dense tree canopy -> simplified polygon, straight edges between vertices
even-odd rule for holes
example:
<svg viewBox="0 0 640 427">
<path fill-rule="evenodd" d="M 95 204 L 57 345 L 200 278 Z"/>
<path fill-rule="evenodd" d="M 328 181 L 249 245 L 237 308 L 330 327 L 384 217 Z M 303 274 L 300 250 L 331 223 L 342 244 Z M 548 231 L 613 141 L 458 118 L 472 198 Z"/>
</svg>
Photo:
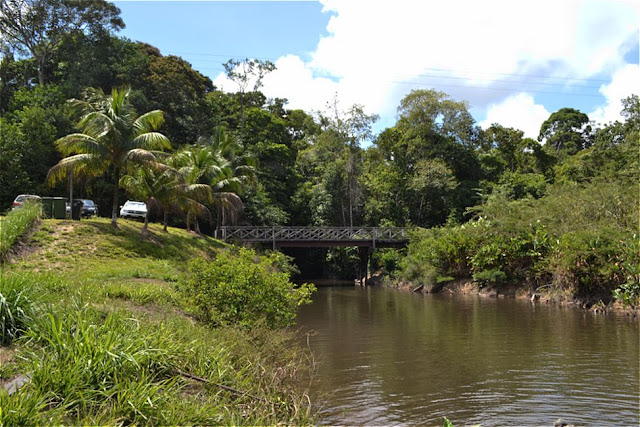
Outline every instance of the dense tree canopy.
<svg viewBox="0 0 640 427">
<path fill-rule="evenodd" d="M 95 154 L 68 135 L 83 135 L 99 140 L 98 127 L 87 118 L 74 127 L 77 120 L 66 99 L 80 99 L 88 87 L 108 93 L 127 85 L 127 117 L 138 117 L 141 112 L 161 110 L 164 121 L 160 130 L 176 151 L 156 158 L 186 173 L 187 159 L 209 161 L 208 171 L 195 179 L 183 174 L 181 185 L 208 185 L 218 201 L 186 192 L 175 193 L 165 212 L 178 212 L 188 204 L 190 214 L 173 218 L 176 223 L 200 219 L 204 225 L 209 222 L 203 208 L 209 210 L 211 220 L 218 224 L 235 220 L 240 224 L 391 225 L 437 226 L 449 221 L 467 221 L 478 205 L 494 198 L 542 198 L 554 183 L 585 183 L 602 176 L 621 177 L 634 174 L 629 162 L 640 133 L 640 102 L 637 94 L 624 99 L 623 122 L 595 126 L 583 112 L 570 108 L 559 109 L 542 124 L 538 141 L 524 138 L 523 131 L 495 124 L 482 131 L 469 113 L 469 104 L 436 90 L 413 90 L 399 102 L 397 123 L 374 136 L 371 130 L 376 118 L 357 104 L 342 110 L 338 97 L 323 113 L 289 109 L 285 98 L 268 99 L 260 90 L 263 77 L 274 69 L 273 63 L 253 59 L 231 60 L 224 67 L 235 86 L 223 91 L 179 56 L 165 56 L 155 47 L 111 34 L 124 26 L 117 8 L 107 1 L 27 0 L 3 0 L 0 26 L 5 42 L 0 67 L 0 149 L 0 210 L 6 210 L 17 193 L 62 194 L 64 182 L 51 189 L 43 182 L 50 167 L 60 176 L 71 159 L 60 163 L 62 155 L 82 156 Z M 127 191 L 133 198 L 134 180 L 169 178 L 160 171 L 148 176 L 124 170 L 125 164 L 114 160 L 95 169 L 99 174 L 76 176 L 78 193 L 108 204 Z M 129 190 L 118 189 L 118 174 L 131 175 Z M 154 121 L 155 130 L 162 121 Z"/>
<path fill-rule="evenodd" d="M 63 39 L 77 33 L 84 33 L 94 35 L 98 35 L 111 30 L 117 30 L 124 27 L 124 23 L 119 15 L 120 11 L 116 6 L 105 0 L 87 0 L 83 1 L 65 0 L 3 0 L 0 4 L 1 11 L 0 18 L 0 33 L 7 42 L 20 53 L 30 54 L 36 61 L 38 66 L 38 79 L 40 84 L 44 84 L 50 81 L 53 54 Z"/>
<path fill-rule="evenodd" d="M 574 154 L 583 149 L 587 148 L 591 145 L 590 134 L 591 128 L 588 124 L 589 120 L 588 116 L 578 110 L 571 108 L 563 108 L 554 113 L 541 125 L 539 141 L 544 141 L 547 147 L 554 148 L 558 152 L 563 152 L 569 154 Z"/>
</svg>

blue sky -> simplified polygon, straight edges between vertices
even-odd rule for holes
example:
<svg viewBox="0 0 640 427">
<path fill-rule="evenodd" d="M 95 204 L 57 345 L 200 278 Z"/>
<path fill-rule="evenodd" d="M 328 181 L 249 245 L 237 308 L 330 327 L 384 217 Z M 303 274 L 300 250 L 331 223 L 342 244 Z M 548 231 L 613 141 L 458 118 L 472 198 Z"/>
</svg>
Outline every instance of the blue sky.
<svg viewBox="0 0 640 427">
<path fill-rule="evenodd" d="M 525 130 L 527 136 L 535 137 L 542 121 L 559 108 L 572 107 L 587 113 L 592 120 L 603 123 L 619 118 L 620 99 L 640 91 L 639 41 L 640 2 L 621 0 L 482 0 L 449 0 L 445 1 L 417 0 L 374 1 L 366 0 L 323 0 L 317 1 L 198 1 L 194 2 L 142 1 L 115 1 L 127 26 L 121 35 L 157 46 L 164 55 L 179 55 L 225 90 L 234 91 L 235 87 L 223 77 L 222 64 L 231 58 L 255 58 L 274 61 L 278 69 L 265 79 L 263 90 L 267 96 L 288 98 L 290 107 L 319 111 L 336 96 L 344 109 L 355 103 L 362 104 L 368 112 L 380 115 L 377 131 L 394 124 L 397 104 L 410 90 L 434 88 L 450 94 L 455 99 L 468 101 L 474 118 L 483 127 L 495 122 Z"/>
</svg>

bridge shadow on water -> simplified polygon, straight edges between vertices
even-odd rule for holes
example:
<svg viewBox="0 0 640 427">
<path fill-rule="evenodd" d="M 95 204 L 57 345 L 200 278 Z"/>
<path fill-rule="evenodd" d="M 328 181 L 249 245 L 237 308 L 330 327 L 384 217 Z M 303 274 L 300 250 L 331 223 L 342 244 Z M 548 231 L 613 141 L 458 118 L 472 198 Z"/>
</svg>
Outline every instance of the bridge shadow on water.
<svg viewBox="0 0 640 427">
<path fill-rule="evenodd" d="M 358 286 L 357 280 L 326 278 L 295 278 L 293 283 L 300 284 L 307 283 L 311 283 L 318 287 L 349 287 Z"/>
<path fill-rule="evenodd" d="M 292 276 L 292 281 L 299 284 L 304 283 L 312 283 L 318 287 L 331 286 L 356 286 L 358 274 L 357 257 L 355 260 L 348 248 L 342 248 L 338 250 L 338 256 L 334 253 L 330 255 L 331 248 L 313 248 L 288 247 L 278 249 L 291 258 L 300 272 Z"/>
</svg>

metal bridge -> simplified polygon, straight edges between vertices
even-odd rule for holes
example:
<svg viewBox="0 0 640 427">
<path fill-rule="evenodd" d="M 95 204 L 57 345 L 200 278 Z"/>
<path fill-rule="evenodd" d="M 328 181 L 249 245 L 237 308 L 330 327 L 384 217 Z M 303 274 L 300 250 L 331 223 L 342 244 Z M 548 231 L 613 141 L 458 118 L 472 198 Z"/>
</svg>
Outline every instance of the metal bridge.
<svg viewBox="0 0 640 427">
<path fill-rule="evenodd" d="M 402 246 L 407 243 L 406 228 L 390 227 L 310 227 L 264 226 L 236 227 L 226 226 L 219 229 L 216 237 L 226 241 L 250 242 L 255 243 L 271 243 L 274 249 L 278 247 L 317 247 L 340 246 L 355 246 L 375 249 L 377 247 L 391 247 Z"/>
</svg>

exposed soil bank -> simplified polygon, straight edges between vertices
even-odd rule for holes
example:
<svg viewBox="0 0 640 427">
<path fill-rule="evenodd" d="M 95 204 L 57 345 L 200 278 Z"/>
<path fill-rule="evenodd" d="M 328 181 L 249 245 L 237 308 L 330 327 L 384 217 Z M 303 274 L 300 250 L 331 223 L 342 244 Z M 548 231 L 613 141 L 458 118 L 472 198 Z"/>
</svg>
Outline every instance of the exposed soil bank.
<svg viewBox="0 0 640 427">
<path fill-rule="evenodd" d="M 568 293 L 556 290 L 552 290 L 548 287 L 531 288 L 526 285 L 504 285 L 499 287 L 491 286 L 481 287 L 470 278 L 466 278 L 438 284 L 431 286 L 402 281 L 391 284 L 391 286 L 401 291 L 421 293 L 443 293 L 476 295 L 487 298 L 506 298 L 527 299 L 534 303 L 557 304 L 565 306 L 570 306 L 599 313 L 603 313 L 611 311 L 622 312 L 635 317 L 640 314 L 640 307 L 624 307 L 622 303 L 613 300 L 610 296 L 596 295 L 585 297 L 576 297 Z M 378 276 L 376 283 L 385 283 L 385 278 Z"/>
</svg>

